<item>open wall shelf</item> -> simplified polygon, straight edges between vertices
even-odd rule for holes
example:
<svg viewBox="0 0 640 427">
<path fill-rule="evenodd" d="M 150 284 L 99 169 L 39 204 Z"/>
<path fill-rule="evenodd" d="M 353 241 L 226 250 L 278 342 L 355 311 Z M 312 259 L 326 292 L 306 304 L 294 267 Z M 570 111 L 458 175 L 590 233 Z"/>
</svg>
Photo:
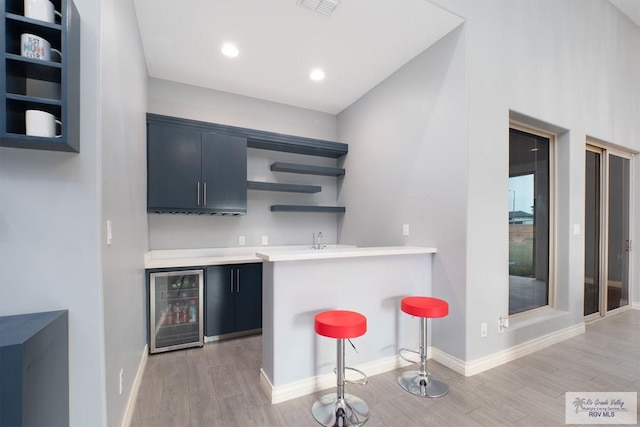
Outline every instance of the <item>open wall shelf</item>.
<svg viewBox="0 0 640 427">
<path fill-rule="evenodd" d="M 247 181 L 247 189 L 250 190 L 273 191 L 282 192 L 307 193 L 317 193 L 321 191 L 321 186 L 304 185 L 298 184 L 275 183 L 269 182 Z"/>
<path fill-rule="evenodd" d="M 342 206 L 321 206 L 299 205 L 271 205 L 271 212 L 313 212 L 336 213 L 344 213 L 346 210 L 346 208 Z"/>
<path fill-rule="evenodd" d="M 61 17 L 54 22 L 47 22 L 30 18 L 25 16 L 24 2 L 17 0 L 1 0 L 0 5 L 0 109 L 0 146 L 58 151 L 79 152 L 80 135 L 80 20 L 78 12 L 72 0 L 51 0 L 52 4 Z M 51 136 L 34 136 L 41 133 L 32 131 L 27 135 L 26 114 L 27 110 L 36 110 L 53 115 L 53 119 L 60 122 Z M 51 48 L 62 53 L 51 52 L 49 60 L 22 56 L 21 34 L 30 34 L 40 37 L 50 44 Z"/>
<path fill-rule="evenodd" d="M 339 168 L 291 163 L 280 162 L 276 162 L 271 165 L 271 171 L 284 172 L 328 176 L 341 176 L 345 174 L 345 169 Z"/>
</svg>

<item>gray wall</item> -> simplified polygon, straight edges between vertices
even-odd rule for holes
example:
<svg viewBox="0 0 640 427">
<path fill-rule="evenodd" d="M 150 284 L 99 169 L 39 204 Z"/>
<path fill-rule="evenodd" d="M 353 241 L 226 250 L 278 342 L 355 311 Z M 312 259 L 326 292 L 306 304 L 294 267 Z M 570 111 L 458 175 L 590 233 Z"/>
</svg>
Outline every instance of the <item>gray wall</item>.
<svg viewBox="0 0 640 427">
<path fill-rule="evenodd" d="M 81 99 L 80 154 L 75 154 L 7 148 L 0 148 L 0 276 L 2 280 L 2 297 L 0 301 L 0 315 L 7 315 L 63 309 L 69 309 L 70 421 L 72 426 L 100 426 L 106 423 L 104 376 L 104 333 L 99 244 L 100 176 L 100 152 L 101 144 L 99 99 L 101 16 L 101 4 L 92 0 L 75 0 L 81 19 Z"/>
<path fill-rule="evenodd" d="M 584 227 L 584 153 L 586 136 L 590 135 L 633 150 L 640 148 L 639 108 L 638 65 L 640 30 L 606 0 L 556 2 L 549 0 L 536 2 L 495 0 L 481 3 L 467 1 L 462 8 L 457 1 L 437 2 L 467 18 L 469 106 L 469 182 L 467 298 L 469 308 L 467 322 L 467 360 L 472 360 L 525 341 L 582 322 L 584 234 L 575 236 L 571 233 L 574 223 Z M 558 311 L 552 315 L 514 324 L 510 330 L 500 335 L 496 333 L 498 318 L 507 312 L 507 292 L 508 228 L 504 213 L 507 204 L 508 146 L 507 128 L 509 109 L 568 130 L 560 135 L 557 146 L 558 154 L 556 249 L 557 269 L 556 292 Z M 489 337 L 480 339 L 479 324 L 484 321 L 489 322 Z"/>
<path fill-rule="evenodd" d="M 439 0 L 433 2 L 466 19 L 464 28 L 452 32 L 338 116 L 339 138 L 351 143 L 346 165 L 349 172 L 338 195 L 350 208 L 339 227 L 339 242 L 374 245 L 405 244 L 434 245 L 440 250 L 434 261 L 434 295 L 448 298 L 452 304 L 449 318 L 440 320 L 433 337 L 435 346 L 467 362 L 582 322 L 584 237 L 571 234 L 574 223 L 584 227 L 584 148 L 587 135 L 634 151 L 640 150 L 640 81 L 640 29 L 607 1 L 493 1 Z M 556 310 L 545 315 L 513 323 L 510 330 L 498 335 L 498 318 L 508 314 L 507 236 L 508 176 L 508 130 L 510 116 L 558 133 L 557 153 Z M 489 337 L 480 339 L 480 323 L 488 322 Z M 401 237 L 401 223 L 410 223 L 411 236 Z M 638 273 L 633 277 L 634 300 L 638 302 Z"/>
<path fill-rule="evenodd" d="M 120 426 L 146 342 L 146 299 L 143 255 L 148 249 L 148 228 L 146 210 L 146 102 L 147 72 L 133 4 L 131 0 L 110 0 L 102 2 L 102 55 L 101 80 L 102 146 L 100 162 L 101 168 L 101 208 L 98 227 L 102 267 L 104 318 L 104 341 L 107 425 Z M 106 220 L 112 222 L 113 242 L 109 247 L 106 243 Z M 119 394 L 119 373 L 123 369 L 123 393 Z"/>
<path fill-rule="evenodd" d="M 450 305 L 450 316 L 438 320 L 439 328 L 433 328 L 432 343 L 439 348 L 460 358 L 464 357 L 465 342 L 464 338 L 466 303 L 465 295 L 467 174 L 465 50 L 464 28 L 458 28 L 411 61 L 338 116 L 339 138 L 350 143 L 350 152 L 344 164 L 348 171 L 339 194 L 340 202 L 350 206 L 340 226 L 339 243 L 371 246 L 400 245 L 433 246 L 439 249 L 433 260 L 433 296 L 446 299 Z M 402 224 L 410 224 L 410 236 L 402 237 Z M 444 334 L 439 331 L 456 331 Z"/>
<path fill-rule="evenodd" d="M 246 216 L 231 217 L 159 214 L 149 214 L 149 243 L 151 249 L 201 248 L 212 247 L 238 247 L 238 235 L 245 235 L 246 246 L 260 246 L 262 234 L 269 236 L 269 245 L 287 245 L 312 244 L 312 232 L 322 231 L 327 243 L 336 243 L 337 214 L 299 213 L 270 213 L 270 204 L 283 204 L 336 205 L 337 178 L 274 172 L 269 171 L 269 165 L 275 161 L 280 161 L 333 166 L 338 163 L 335 159 L 307 156 L 253 149 L 248 149 L 248 180 L 321 185 L 323 190 L 315 195 L 257 191 L 248 191 L 248 211 Z M 156 79 L 150 79 L 148 89 L 148 112 L 223 124 L 335 141 L 337 137 L 337 127 L 336 116 L 332 115 L 212 90 Z"/>
</svg>

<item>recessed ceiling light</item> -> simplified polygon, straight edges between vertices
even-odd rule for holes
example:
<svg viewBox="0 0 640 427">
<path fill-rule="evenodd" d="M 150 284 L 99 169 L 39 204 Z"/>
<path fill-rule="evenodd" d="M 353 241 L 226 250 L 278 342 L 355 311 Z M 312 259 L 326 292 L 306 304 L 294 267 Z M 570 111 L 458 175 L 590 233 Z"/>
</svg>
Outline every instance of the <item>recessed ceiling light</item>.
<svg viewBox="0 0 640 427">
<path fill-rule="evenodd" d="M 234 44 L 230 43 L 226 43 L 222 46 L 221 51 L 225 56 L 230 57 L 236 57 L 240 54 L 238 49 Z"/>
<path fill-rule="evenodd" d="M 325 74 L 323 70 L 321 69 L 313 69 L 310 74 L 310 78 L 315 81 L 320 81 L 324 79 L 325 78 Z"/>
</svg>

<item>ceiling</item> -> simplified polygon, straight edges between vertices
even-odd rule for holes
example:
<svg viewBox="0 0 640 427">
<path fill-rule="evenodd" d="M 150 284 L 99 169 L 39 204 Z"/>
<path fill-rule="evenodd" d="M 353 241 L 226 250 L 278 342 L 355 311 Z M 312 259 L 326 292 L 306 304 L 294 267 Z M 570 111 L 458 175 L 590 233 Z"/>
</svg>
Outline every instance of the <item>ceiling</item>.
<svg viewBox="0 0 640 427">
<path fill-rule="evenodd" d="M 340 2 L 331 15 L 327 16 L 301 6 L 297 0 L 190 0 L 179 4 L 174 0 L 134 0 L 149 76 L 334 114 L 339 113 L 406 63 L 462 23 L 463 19 L 442 9 L 426 0 L 321 0 Z M 621 11 L 640 27 L 640 0 L 609 0 Z M 234 42 L 241 52 L 237 58 L 228 58 L 221 54 L 220 49 L 224 42 Z M 322 82 L 314 82 L 309 77 L 311 70 L 319 66 L 325 71 L 326 77 Z"/>
<path fill-rule="evenodd" d="M 403 65 L 462 23 L 462 19 L 424 0 L 342 0 L 329 17 L 298 4 L 297 0 L 192 0 L 185 2 L 170 0 L 134 0 L 149 76 L 334 114 L 339 113 Z M 220 49 L 224 42 L 234 42 L 241 52 L 235 59 L 222 56 Z M 325 71 L 325 80 L 318 82 L 309 79 L 310 70 L 319 67 Z"/>
<path fill-rule="evenodd" d="M 631 19 L 636 25 L 640 26 L 640 0 L 610 0 L 617 8 Z"/>
</svg>

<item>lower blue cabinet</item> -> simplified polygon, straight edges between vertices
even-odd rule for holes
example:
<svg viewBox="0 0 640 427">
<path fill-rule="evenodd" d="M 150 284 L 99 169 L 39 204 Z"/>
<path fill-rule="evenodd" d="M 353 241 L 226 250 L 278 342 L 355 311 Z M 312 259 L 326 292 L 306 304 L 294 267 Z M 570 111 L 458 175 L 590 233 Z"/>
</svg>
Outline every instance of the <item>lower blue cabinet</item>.
<svg viewBox="0 0 640 427">
<path fill-rule="evenodd" d="M 262 263 L 245 264 L 214 266 L 206 267 L 206 282 L 205 299 L 206 303 L 205 324 L 205 336 L 212 337 L 255 330 L 262 328 Z"/>
<path fill-rule="evenodd" d="M 68 311 L 62 310 L 0 317 L 0 426 L 69 426 L 69 362 Z"/>
</svg>

